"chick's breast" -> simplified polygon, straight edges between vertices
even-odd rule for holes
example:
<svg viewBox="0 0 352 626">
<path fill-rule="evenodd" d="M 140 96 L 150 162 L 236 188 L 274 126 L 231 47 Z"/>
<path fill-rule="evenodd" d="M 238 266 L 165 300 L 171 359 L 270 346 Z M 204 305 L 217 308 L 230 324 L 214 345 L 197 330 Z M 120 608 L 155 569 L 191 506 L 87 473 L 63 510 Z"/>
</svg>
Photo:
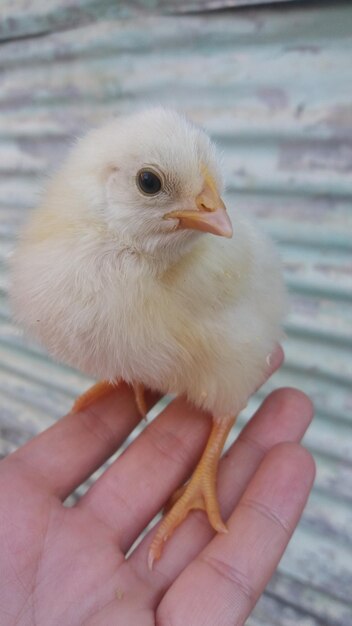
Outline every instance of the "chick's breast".
<svg viewBox="0 0 352 626">
<path fill-rule="evenodd" d="M 271 244 L 249 223 L 238 216 L 233 221 L 235 225 L 235 233 L 232 241 L 207 236 L 177 265 L 166 272 L 162 280 L 170 294 L 170 307 L 173 311 L 171 334 L 175 343 L 175 361 L 170 377 L 172 390 L 178 393 L 185 393 L 193 403 L 206 409 L 218 416 L 236 413 L 245 406 L 249 396 L 263 379 L 268 356 L 282 336 L 281 324 L 286 308 L 286 300 L 280 263 Z"/>
</svg>

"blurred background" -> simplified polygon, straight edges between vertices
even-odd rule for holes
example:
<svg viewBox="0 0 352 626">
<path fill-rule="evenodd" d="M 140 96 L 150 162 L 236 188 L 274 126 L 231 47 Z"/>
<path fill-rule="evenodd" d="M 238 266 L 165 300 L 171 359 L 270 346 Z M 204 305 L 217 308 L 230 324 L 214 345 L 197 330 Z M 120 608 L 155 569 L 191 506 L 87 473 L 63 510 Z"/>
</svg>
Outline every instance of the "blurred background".
<svg viewBox="0 0 352 626">
<path fill-rule="evenodd" d="M 269 389 L 283 385 L 296 386 L 310 394 L 316 406 L 316 418 L 304 441 L 316 458 L 318 470 L 315 487 L 301 522 L 278 569 L 247 626 L 347 626 L 352 624 L 352 107 L 352 2 L 236 0 L 131 0 L 1 0 L 0 13 L 0 457 L 7 454 L 68 411 L 75 397 L 91 382 L 73 370 L 52 362 L 43 350 L 26 339 L 12 323 L 7 300 L 8 276 L 6 266 L 18 230 L 37 200 L 45 177 L 61 163 L 73 137 L 110 117 L 154 102 L 177 107 L 206 128 L 222 149 L 227 183 L 226 202 L 251 214 L 279 244 L 291 297 L 291 312 L 286 325 L 286 365 L 253 400 L 239 422 L 241 426 Z"/>
</svg>

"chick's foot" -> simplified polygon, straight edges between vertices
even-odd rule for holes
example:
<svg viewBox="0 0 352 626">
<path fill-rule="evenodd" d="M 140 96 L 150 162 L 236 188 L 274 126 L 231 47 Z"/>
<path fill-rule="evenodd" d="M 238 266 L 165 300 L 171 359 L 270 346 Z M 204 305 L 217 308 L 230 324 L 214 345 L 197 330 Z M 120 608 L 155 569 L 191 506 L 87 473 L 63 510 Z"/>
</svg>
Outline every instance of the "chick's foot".
<svg viewBox="0 0 352 626">
<path fill-rule="evenodd" d="M 187 516 L 192 509 L 201 509 L 206 511 L 211 526 L 218 532 L 227 532 L 227 528 L 222 520 L 216 493 L 216 479 L 219 460 L 228 434 L 236 420 L 233 416 L 220 419 L 214 419 L 213 427 L 203 454 L 189 482 L 183 487 L 175 491 L 167 506 L 169 509 L 157 530 L 149 550 L 148 559 L 148 568 L 152 569 L 154 561 L 160 558 L 164 544 L 178 526 Z"/>
<path fill-rule="evenodd" d="M 98 382 L 91 387 L 85 392 L 76 399 L 71 410 L 71 413 L 77 413 L 83 410 L 91 404 L 102 397 L 111 393 L 114 389 L 115 385 L 114 385 L 108 381 L 104 380 Z"/>
<path fill-rule="evenodd" d="M 71 413 L 77 413 L 83 410 L 97 400 L 111 393 L 119 384 L 119 380 L 117 380 L 113 383 L 105 380 L 98 382 L 77 398 L 71 410 Z M 141 417 L 146 418 L 147 411 L 147 407 L 145 399 L 145 389 L 143 385 L 139 383 L 135 383 L 132 385 L 134 392 L 136 405 Z"/>
<path fill-rule="evenodd" d="M 141 416 L 145 419 L 147 419 L 147 413 L 148 411 L 146 402 L 145 397 L 145 388 L 143 384 L 139 383 L 134 383 L 133 388 L 135 396 L 135 401 L 139 412 Z"/>
</svg>

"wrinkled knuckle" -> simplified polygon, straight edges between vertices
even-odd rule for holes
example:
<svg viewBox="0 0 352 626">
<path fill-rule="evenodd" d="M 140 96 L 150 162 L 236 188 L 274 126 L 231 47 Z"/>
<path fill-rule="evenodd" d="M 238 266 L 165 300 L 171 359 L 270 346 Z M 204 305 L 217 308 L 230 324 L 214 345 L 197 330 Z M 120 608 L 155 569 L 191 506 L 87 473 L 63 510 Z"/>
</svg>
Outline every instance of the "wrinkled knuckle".
<svg viewBox="0 0 352 626">
<path fill-rule="evenodd" d="M 273 523 L 277 527 L 281 528 L 285 535 L 290 536 L 292 532 L 292 529 L 288 521 L 284 518 L 276 511 L 263 502 L 256 500 L 247 498 L 238 505 L 252 510 L 260 516 Z"/>
<path fill-rule="evenodd" d="M 244 431 L 242 431 L 238 437 L 236 442 L 239 442 L 258 452 L 263 456 L 268 452 L 270 446 L 266 446 L 258 440 L 255 439 L 251 437 Z"/>
<path fill-rule="evenodd" d="M 200 558 L 201 562 L 209 568 L 225 581 L 235 587 L 237 591 L 242 595 L 249 605 L 253 605 L 255 603 L 256 595 L 255 590 L 250 583 L 248 577 L 245 573 L 234 566 L 220 559 L 206 555 L 202 555 Z"/>
<path fill-rule="evenodd" d="M 115 435 L 112 429 L 103 421 L 102 417 L 91 408 L 87 407 L 81 414 L 81 422 L 86 431 L 88 432 L 101 442 L 105 444 L 110 442 Z"/>
<path fill-rule="evenodd" d="M 183 442 L 175 433 L 163 427 L 155 426 L 146 431 L 149 434 L 151 443 L 157 453 L 178 465 L 184 465 L 188 455 Z"/>
</svg>

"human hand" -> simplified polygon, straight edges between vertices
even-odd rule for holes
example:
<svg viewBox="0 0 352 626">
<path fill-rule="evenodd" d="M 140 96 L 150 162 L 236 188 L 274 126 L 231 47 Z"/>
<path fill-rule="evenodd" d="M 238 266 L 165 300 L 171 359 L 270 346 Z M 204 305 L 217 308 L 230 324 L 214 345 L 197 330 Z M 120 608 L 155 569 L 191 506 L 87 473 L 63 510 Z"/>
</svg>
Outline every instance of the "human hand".
<svg viewBox="0 0 352 626">
<path fill-rule="evenodd" d="M 147 566 L 147 554 L 154 530 L 147 534 L 128 559 L 126 553 L 176 487 L 187 478 L 201 453 L 211 426 L 211 418 L 188 406 L 183 399 L 174 400 L 104 473 L 73 508 L 63 506 L 62 501 L 115 451 L 139 421 L 131 390 L 123 384 L 113 393 L 76 415 L 69 415 L 0 462 L 0 623 L 6 626 L 111 626 L 153 626 L 203 626 L 243 624 L 271 576 L 299 519 L 314 479 L 314 464 L 310 455 L 298 444 L 312 417 L 311 403 L 302 393 L 291 389 L 278 390 L 269 396 L 222 460 L 219 472 L 219 498 L 229 530 L 228 534 L 215 536 L 202 512 L 193 512 L 175 532 L 151 573 Z M 279 366 L 280 354 L 271 368 Z"/>
</svg>

